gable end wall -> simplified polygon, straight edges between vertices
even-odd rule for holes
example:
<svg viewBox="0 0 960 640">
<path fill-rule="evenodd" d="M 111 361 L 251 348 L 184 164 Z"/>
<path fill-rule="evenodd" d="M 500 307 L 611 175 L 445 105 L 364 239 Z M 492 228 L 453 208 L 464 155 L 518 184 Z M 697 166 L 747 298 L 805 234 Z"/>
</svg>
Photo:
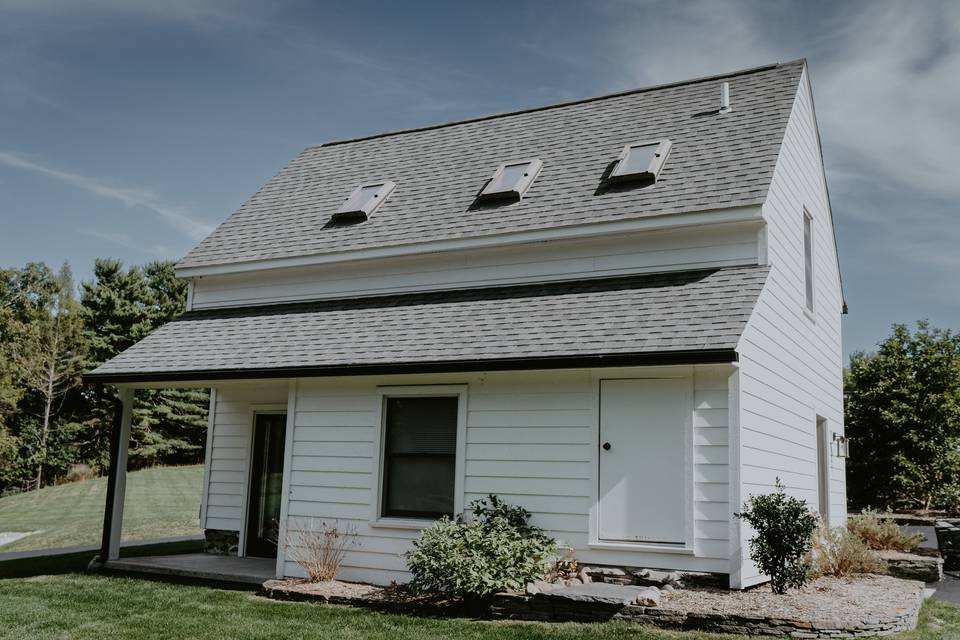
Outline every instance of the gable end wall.
<svg viewBox="0 0 960 640">
<path fill-rule="evenodd" d="M 841 331 L 842 296 L 836 250 L 811 95 L 806 72 L 802 77 L 763 212 L 767 223 L 767 257 L 772 270 L 737 349 L 740 356 L 740 473 L 738 501 L 773 490 L 775 480 L 780 477 L 789 494 L 805 499 L 814 511 L 818 503 L 816 416 L 826 418 L 828 433 L 843 434 L 842 358 Z M 841 526 L 847 518 L 844 461 L 830 455 L 830 525 Z M 813 315 L 805 312 L 803 240 L 804 208 L 813 217 L 815 302 Z M 734 586 L 748 586 L 764 579 L 748 559 L 747 543 L 750 533 L 738 524 L 740 548 L 733 548 L 734 563 L 741 559 L 741 568 L 733 567 Z"/>
</svg>

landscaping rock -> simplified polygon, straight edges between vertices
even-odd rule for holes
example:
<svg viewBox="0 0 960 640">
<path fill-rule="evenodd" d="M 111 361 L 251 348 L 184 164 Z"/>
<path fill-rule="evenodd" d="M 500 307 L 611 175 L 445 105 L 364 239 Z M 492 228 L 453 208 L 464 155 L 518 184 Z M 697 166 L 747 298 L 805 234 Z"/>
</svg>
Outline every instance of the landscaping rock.
<svg viewBox="0 0 960 640">
<path fill-rule="evenodd" d="M 233 556 L 238 556 L 239 536 L 239 532 L 227 530 L 209 529 L 204 529 L 204 536 L 205 537 L 204 548 L 205 552 L 216 555 Z"/>
<path fill-rule="evenodd" d="M 556 584 L 541 580 L 531 582 L 526 584 L 526 593 L 533 595 L 554 590 L 562 587 L 563 585 Z"/>
<path fill-rule="evenodd" d="M 919 580 L 923 582 L 937 582 L 943 579 L 943 560 L 938 557 L 923 556 L 919 555 L 888 550 L 878 551 L 880 556 L 887 564 L 890 575 L 900 578 L 914 580 Z"/>
<path fill-rule="evenodd" d="M 583 584 L 587 584 L 592 582 L 592 579 L 589 573 L 588 568 L 584 567 L 579 572 L 578 576 Z"/>
<path fill-rule="evenodd" d="M 633 604 L 646 607 L 660 607 L 661 593 L 657 587 L 646 587 L 635 597 Z"/>
<path fill-rule="evenodd" d="M 621 568 L 611 567 L 603 567 L 591 566 L 583 568 L 594 583 L 595 582 L 625 585 L 630 584 L 634 578 Z"/>
<path fill-rule="evenodd" d="M 643 586 L 650 586 L 661 587 L 667 585 L 679 586 L 680 582 L 680 575 L 675 572 L 660 571 L 648 569 L 631 570 L 635 584 Z"/>
<path fill-rule="evenodd" d="M 541 592 L 540 596 L 556 601 L 561 600 L 567 603 L 578 603 L 583 604 L 615 606 L 621 607 L 633 603 L 644 588 L 631 586 L 601 583 L 592 583 L 587 585 L 578 585 L 556 589 L 546 592 Z"/>
</svg>

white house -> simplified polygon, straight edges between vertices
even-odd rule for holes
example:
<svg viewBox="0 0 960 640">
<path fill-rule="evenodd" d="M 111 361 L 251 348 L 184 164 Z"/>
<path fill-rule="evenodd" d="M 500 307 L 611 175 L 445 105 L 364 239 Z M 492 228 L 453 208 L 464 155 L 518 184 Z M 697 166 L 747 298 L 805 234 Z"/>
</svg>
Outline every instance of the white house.
<svg viewBox="0 0 960 640">
<path fill-rule="evenodd" d="M 402 555 L 422 527 L 491 492 L 532 511 L 534 522 L 572 546 L 583 563 L 716 572 L 737 588 L 763 580 L 747 558 L 745 529 L 733 515 L 749 495 L 769 491 L 777 478 L 837 526 L 845 520 L 844 468 L 836 440 L 843 435 L 840 318 L 844 308 L 831 213 L 806 63 L 797 61 L 562 104 L 314 146 L 305 149 L 177 265 L 177 273 L 191 284 L 187 313 L 90 373 L 87 380 L 120 386 L 125 410 L 115 442 L 104 557 L 117 558 L 131 398 L 138 387 L 213 387 L 200 524 L 223 539 L 235 538 L 239 556 L 275 556 L 278 577 L 302 574 L 269 540 L 316 520 L 355 525 L 361 546 L 349 553 L 341 578 L 379 583 L 409 578 Z"/>
</svg>

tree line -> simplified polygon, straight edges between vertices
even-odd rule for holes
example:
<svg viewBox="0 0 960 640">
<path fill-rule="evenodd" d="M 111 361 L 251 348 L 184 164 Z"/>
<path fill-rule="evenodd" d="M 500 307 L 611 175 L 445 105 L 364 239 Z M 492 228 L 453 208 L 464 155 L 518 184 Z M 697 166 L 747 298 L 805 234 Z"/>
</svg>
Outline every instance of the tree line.
<svg viewBox="0 0 960 640">
<path fill-rule="evenodd" d="M 186 283 L 176 278 L 172 262 L 162 261 L 126 268 L 117 260 L 96 260 L 92 280 L 82 283 L 77 290 L 68 264 L 56 272 L 44 263 L 30 263 L 20 268 L 0 269 L 0 494 L 35 489 L 59 480 L 75 465 L 88 465 L 95 473 L 105 468 L 109 459 L 109 439 L 117 403 L 116 390 L 108 385 L 82 385 L 81 375 L 114 356 L 185 310 Z M 164 389 L 138 391 L 135 402 L 129 455 L 131 468 L 163 464 L 191 464 L 203 460 L 209 394 L 207 390 Z"/>
</svg>

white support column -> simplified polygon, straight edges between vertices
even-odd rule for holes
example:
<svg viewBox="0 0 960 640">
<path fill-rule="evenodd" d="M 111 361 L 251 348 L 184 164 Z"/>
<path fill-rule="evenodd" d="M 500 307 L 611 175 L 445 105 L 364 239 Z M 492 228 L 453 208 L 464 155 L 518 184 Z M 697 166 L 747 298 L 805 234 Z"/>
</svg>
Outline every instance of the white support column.
<svg viewBox="0 0 960 640">
<path fill-rule="evenodd" d="M 290 379 L 288 383 L 288 399 L 285 438 L 284 460 L 278 538 L 277 558 L 275 569 L 275 578 L 280 579 L 285 578 L 285 568 L 286 554 L 284 549 L 287 535 L 287 525 L 290 495 L 291 473 L 297 401 L 299 384 L 297 379 Z"/>
<path fill-rule="evenodd" d="M 119 444 L 116 460 L 110 462 L 116 467 L 116 476 L 111 512 L 108 555 L 107 560 L 117 560 L 119 556 L 127 470 L 128 454 L 132 420 L 132 410 L 134 395 L 134 388 L 120 388 L 119 397 L 122 404 L 122 416 L 120 425 Z"/>
</svg>

